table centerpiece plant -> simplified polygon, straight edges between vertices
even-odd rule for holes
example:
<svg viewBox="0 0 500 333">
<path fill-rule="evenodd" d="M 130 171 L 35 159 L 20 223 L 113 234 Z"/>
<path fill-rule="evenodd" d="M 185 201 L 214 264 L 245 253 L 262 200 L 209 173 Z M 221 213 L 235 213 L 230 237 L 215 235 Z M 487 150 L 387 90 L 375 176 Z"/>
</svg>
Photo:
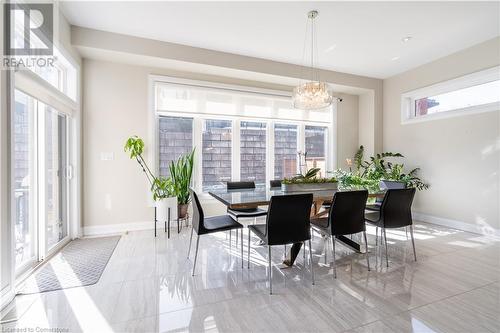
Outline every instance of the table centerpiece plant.
<svg viewBox="0 0 500 333">
<path fill-rule="evenodd" d="M 282 182 L 282 187 L 283 191 L 288 192 L 300 191 L 323 190 L 333 190 L 337 189 L 337 185 L 338 183 L 335 177 L 326 178 L 322 178 L 317 176 L 321 168 L 311 168 L 304 173 L 306 174 L 298 174 L 291 178 L 284 178 Z"/>
</svg>

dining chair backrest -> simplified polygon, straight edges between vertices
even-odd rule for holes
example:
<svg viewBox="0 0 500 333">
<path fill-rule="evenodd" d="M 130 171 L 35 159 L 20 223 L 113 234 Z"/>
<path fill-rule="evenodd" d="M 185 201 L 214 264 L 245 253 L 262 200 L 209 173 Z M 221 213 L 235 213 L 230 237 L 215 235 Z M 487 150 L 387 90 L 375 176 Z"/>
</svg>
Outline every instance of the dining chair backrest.
<svg viewBox="0 0 500 333">
<path fill-rule="evenodd" d="M 389 189 L 386 193 L 380 209 L 381 215 L 385 228 L 397 228 L 407 226 L 412 224 L 411 208 L 415 192 L 415 188 L 409 188 L 405 189 Z"/>
<path fill-rule="evenodd" d="M 202 207 L 200 203 L 197 195 L 193 189 L 189 189 L 190 194 L 192 203 L 193 203 L 193 207 L 192 226 L 198 235 L 203 233 L 205 232 L 204 223 L 204 213 Z"/>
<path fill-rule="evenodd" d="M 280 188 L 281 186 L 281 182 L 283 181 L 279 180 L 270 180 L 270 187 L 273 188 Z"/>
<path fill-rule="evenodd" d="M 310 215 L 313 198 L 313 194 L 303 194 L 279 196 L 272 196 L 269 204 L 266 228 L 266 240 L 269 245 L 280 245 L 301 242 L 310 238 Z"/>
<path fill-rule="evenodd" d="M 244 189 L 254 189 L 255 187 L 255 182 L 251 181 L 230 181 L 232 182 L 227 182 L 227 190 Z"/>
<path fill-rule="evenodd" d="M 336 192 L 333 197 L 329 213 L 329 225 L 332 235 L 347 235 L 361 232 L 366 230 L 365 223 L 365 211 L 368 194 L 367 190 Z"/>
</svg>

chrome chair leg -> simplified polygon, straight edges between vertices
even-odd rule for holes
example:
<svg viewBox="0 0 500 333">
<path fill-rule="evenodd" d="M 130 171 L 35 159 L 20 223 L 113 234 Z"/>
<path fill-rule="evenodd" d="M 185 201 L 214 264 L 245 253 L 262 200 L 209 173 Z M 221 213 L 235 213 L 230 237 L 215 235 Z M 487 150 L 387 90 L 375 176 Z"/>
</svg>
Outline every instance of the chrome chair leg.
<svg viewBox="0 0 500 333">
<path fill-rule="evenodd" d="M 405 232 L 407 241 L 409 239 L 408 236 L 408 228 L 409 227 L 405 226 Z"/>
<path fill-rule="evenodd" d="M 303 257 L 304 267 L 306 264 L 306 249 L 305 242 L 302 243 L 303 249 Z"/>
<path fill-rule="evenodd" d="M 287 252 L 287 246 L 285 243 L 284 248 L 284 258 L 286 258 Z"/>
<path fill-rule="evenodd" d="M 243 228 L 241 228 L 241 266 L 243 270 L 244 267 L 244 258 L 243 241 Z"/>
<path fill-rule="evenodd" d="M 252 230 L 248 229 L 248 244 L 247 261 L 247 268 L 250 269 L 250 247 L 251 231 Z"/>
<path fill-rule="evenodd" d="M 378 227 L 376 227 L 376 246 L 378 246 Z"/>
<path fill-rule="evenodd" d="M 365 253 L 367 261 L 368 271 L 370 271 L 370 264 L 369 260 L 368 245 L 367 240 L 366 231 L 363 231 L 364 240 L 365 244 L 366 253 Z"/>
<path fill-rule="evenodd" d="M 270 296 L 272 293 L 272 269 L 271 252 L 271 247 L 272 246 L 268 245 L 268 256 L 269 274 L 269 288 Z"/>
<path fill-rule="evenodd" d="M 382 228 L 385 241 L 385 248 L 386 252 L 385 250 L 386 262 L 386 266 L 389 267 L 388 260 L 388 247 L 387 243 L 386 232 L 385 228 Z"/>
<path fill-rule="evenodd" d="M 231 249 L 232 246 L 232 230 L 229 230 L 229 245 Z"/>
<path fill-rule="evenodd" d="M 193 265 L 192 276 L 194 276 L 197 259 L 197 255 L 198 253 L 199 241 L 200 237 L 201 236 L 197 235 L 196 247 L 195 252 L 194 262 Z"/>
<path fill-rule="evenodd" d="M 312 250 L 311 240 L 309 238 L 308 243 L 309 247 L 310 265 L 311 272 L 312 284 L 313 286 L 315 283 L 314 272 L 313 267 Z"/>
<path fill-rule="evenodd" d="M 236 228 L 235 233 L 236 240 L 235 245 L 236 247 L 238 244 L 238 231 Z"/>
<path fill-rule="evenodd" d="M 324 240 L 324 246 L 325 250 L 324 263 L 326 266 L 328 263 L 327 254 L 328 250 L 328 246 L 330 241 L 329 237 L 325 237 Z"/>
<path fill-rule="evenodd" d="M 189 259 L 190 253 L 192 242 L 194 228 L 192 228 L 190 239 L 189 245 L 187 258 Z"/>
<path fill-rule="evenodd" d="M 410 231 L 412 243 L 413 248 L 414 256 L 415 261 L 417 261 L 416 253 L 415 244 L 414 240 L 413 229 L 412 225 L 410 225 Z"/>
<path fill-rule="evenodd" d="M 334 278 L 337 278 L 336 267 L 336 263 L 335 246 L 335 236 L 332 235 L 331 237 L 332 239 L 332 250 L 333 262 Z"/>
</svg>

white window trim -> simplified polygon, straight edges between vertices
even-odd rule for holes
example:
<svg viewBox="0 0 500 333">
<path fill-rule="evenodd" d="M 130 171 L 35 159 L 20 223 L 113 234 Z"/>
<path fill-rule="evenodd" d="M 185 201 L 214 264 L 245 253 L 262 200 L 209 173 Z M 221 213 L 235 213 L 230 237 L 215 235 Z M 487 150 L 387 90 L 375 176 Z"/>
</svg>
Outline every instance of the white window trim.
<svg viewBox="0 0 500 333">
<path fill-rule="evenodd" d="M 455 117 L 475 114 L 500 110 L 500 102 L 496 102 L 480 105 L 451 110 L 415 117 L 415 101 L 422 98 L 433 96 L 458 90 L 498 80 L 500 79 L 500 66 L 496 66 L 491 68 L 432 85 L 401 94 L 401 124 L 408 124 Z"/>
<path fill-rule="evenodd" d="M 15 72 L 15 85 L 16 89 L 20 90 L 29 95 L 56 109 L 60 112 L 67 114 L 71 117 L 78 110 L 79 104 L 76 102 L 32 71 L 26 70 L 20 70 Z"/>
<path fill-rule="evenodd" d="M 155 97 L 155 83 L 166 83 L 179 84 L 197 87 L 211 88 L 250 92 L 254 93 L 271 95 L 279 97 L 292 97 L 290 92 L 216 83 L 156 75 L 149 75 L 149 120 L 148 141 L 152 143 L 154 153 L 149 156 L 148 161 L 155 169 L 155 173 L 159 172 L 159 151 L 158 132 L 159 116 L 193 118 L 193 147 L 202 147 L 202 139 L 201 130 L 203 121 L 208 119 L 227 120 L 232 122 L 232 178 L 237 182 L 240 178 L 240 153 L 239 146 L 240 134 L 239 126 L 241 121 L 261 122 L 266 123 L 267 136 L 266 151 L 266 158 L 275 151 L 271 152 L 269 147 L 274 147 L 274 123 L 298 125 L 297 149 L 301 151 L 305 150 L 305 125 L 327 127 L 326 140 L 326 170 L 330 171 L 334 169 L 336 162 L 336 142 L 335 137 L 337 108 L 334 102 L 330 111 L 324 112 L 332 112 L 332 120 L 328 123 L 319 121 L 279 119 L 233 115 L 219 115 L 192 113 L 184 113 L 176 111 L 157 111 Z M 197 191 L 202 191 L 202 166 L 196 166 L 193 172 L 193 185 Z M 274 170 L 270 169 L 272 163 L 266 160 L 266 186 L 274 177 Z M 201 161 L 202 149 L 197 149 L 195 158 Z M 148 190 L 146 194 L 150 204 L 154 205 Z"/>
</svg>

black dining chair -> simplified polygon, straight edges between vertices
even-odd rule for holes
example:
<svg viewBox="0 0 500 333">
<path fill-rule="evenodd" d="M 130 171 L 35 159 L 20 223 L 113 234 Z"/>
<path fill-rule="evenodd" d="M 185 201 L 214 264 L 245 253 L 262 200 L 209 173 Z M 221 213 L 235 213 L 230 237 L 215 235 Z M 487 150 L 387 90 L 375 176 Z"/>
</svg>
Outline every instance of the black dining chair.
<svg viewBox="0 0 500 333">
<path fill-rule="evenodd" d="M 227 213 L 235 220 L 238 222 L 240 218 L 254 218 L 254 223 L 256 223 L 257 216 L 258 217 L 267 215 L 267 211 L 263 209 L 256 207 L 251 207 L 249 208 L 227 209 Z M 227 190 L 250 189 L 255 189 L 255 183 L 252 181 L 232 181 L 227 183 Z M 236 244 L 238 241 L 238 235 L 236 232 Z M 240 240 L 243 242 L 243 239 Z"/>
<path fill-rule="evenodd" d="M 194 230 L 197 235 L 195 254 L 192 273 L 194 277 L 197 258 L 200 236 L 203 235 L 224 231 L 228 231 L 240 229 L 241 235 L 241 239 L 243 239 L 243 225 L 242 225 L 227 215 L 214 216 L 205 218 L 203 210 L 197 195 L 191 188 L 190 193 L 193 203 L 193 207 L 192 228 L 187 258 L 189 259 L 193 235 Z M 243 269 L 243 241 L 241 241 L 241 263 Z"/>
<path fill-rule="evenodd" d="M 413 231 L 412 224 L 413 226 L 411 208 L 415 193 L 415 188 L 408 188 L 406 189 L 388 189 L 383 200 L 379 211 L 370 212 L 365 215 L 366 222 L 382 229 L 383 237 L 385 240 L 386 264 L 389 268 L 388 257 L 388 248 L 385 228 L 400 228 L 409 226 L 415 261 L 417 260 L 415 246 Z"/>
<path fill-rule="evenodd" d="M 364 237 L 366 256 L 368 271 L 370 271 L 370 267 L 368 251 L 368 246 L 366 234 L 365 215 L 364 215 L 366 203 L 368 196 L 368 191 L 362 190 L 360 191 L 355 191 L 337 192 L 334 194 L 328 216 L 323 218 L 311 219 L 311 224 L 313 228 L 323 235 L 331 237 L 332 243 L 334 274 L 334 278 L 337 278 L 336 271 L 335 237 L 340 236 L 351 235 L 362 232 Z"/>
<path fill-rule="evenodd" d="M 313 286 L 314 284 L 314 276 L 311 244 L 310 217 L 313 195 L 309 193 L 303 194 L 280 196 L 272 196 L 270 199 L 266 224 L 257 224 L 249 226 L 248 243 L 248 268 L 250 268 L 250 235 L 252 231 L 262 241 L 262 245 L 268 245 L 269 287 L 270 294 L 272 294 L 272 254 L 271 247 L 275 245 L 283 245 L 295 243 L 302 243 L 305 247 L 305 241 L 308 241 L 310 260 L 310 266 Z"/>
<path fill-rule="evenodd" d="M 270 188 L 281 188 L 282 182 L 282 180 L 270 180 Z"/>
</svg>

